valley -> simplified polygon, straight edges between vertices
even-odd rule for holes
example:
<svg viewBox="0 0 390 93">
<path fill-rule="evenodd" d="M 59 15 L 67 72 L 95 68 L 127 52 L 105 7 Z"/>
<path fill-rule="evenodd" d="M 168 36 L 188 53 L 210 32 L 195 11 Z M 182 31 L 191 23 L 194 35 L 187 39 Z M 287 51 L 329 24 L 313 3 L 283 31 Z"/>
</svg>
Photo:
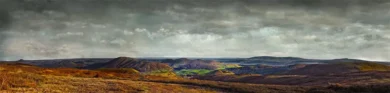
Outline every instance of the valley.
<svg viewBox="0 0 390 93">
<path fill-rule="evenodd" d="M 108 58 L 61 59 L 51 60 L 31 60 L 5 61 L 0 64 L 2 74 L 0 79 L 3 80 L 2 87 L 3 91 L 24 92 L 89 92 L 93 91 L 106 92 L 122 92 L 127 93 L 131 92 L 135 93 L 142 92 L 150 93 L 163 92 L 175 93 L 179 92 L 204 93 L 221 93 L 228 92 L 251 93 L 311 93 L 317 91 L 316 93 L 343 93 L 339 91 L 354 91 L 349 89 L 354 87 L 373 88 L 380 88 L 388 86 L 390 82 L 390 66 L 382 62 L 378 62 L 350 59 L 341 59 L 321 60 L 286 57 L 259 57 L 231 59 L 196 59 L 184 58 L 170 59 L 166 58 L 158 59 L 132 58 L 128 57 Z M 373 91 L 390 91 L 389 89 L 384 89 L 374 90 L 370 89 L 367 93 L 376 93 Z M 336 90 L 332 88 L 342 89 L 344 90 Z"/>
</svg>

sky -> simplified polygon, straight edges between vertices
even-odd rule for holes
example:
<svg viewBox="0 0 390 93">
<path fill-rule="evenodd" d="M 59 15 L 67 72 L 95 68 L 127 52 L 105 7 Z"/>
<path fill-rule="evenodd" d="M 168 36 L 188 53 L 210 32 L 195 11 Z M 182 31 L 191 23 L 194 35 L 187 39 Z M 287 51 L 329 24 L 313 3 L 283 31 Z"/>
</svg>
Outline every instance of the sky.
<svg viewBox="0 0 390 93">
<path fill-rule="evenodd" d="M 386 0 L 0 0 L 0 60 L 35 59 L 80 58 L 116 57 L 120 56 L 139 57 L 240 57 L 265 56 L 287 56 L 324 59 L 335 58 L 352 58 L 372 60 L 390 61 L 390 1 Z"/>
</svg>

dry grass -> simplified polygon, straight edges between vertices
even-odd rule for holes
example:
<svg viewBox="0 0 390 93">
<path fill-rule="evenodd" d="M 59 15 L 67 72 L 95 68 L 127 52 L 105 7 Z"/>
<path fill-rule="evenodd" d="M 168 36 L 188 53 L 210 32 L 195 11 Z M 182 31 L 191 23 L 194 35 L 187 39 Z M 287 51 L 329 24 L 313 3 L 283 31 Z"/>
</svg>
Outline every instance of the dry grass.
<svg viewBox="0 0 390 93">
<path fill-rule="evenodd" d="M 130 69 L 111 69 L 91 70 L 85 70 L 70 68 L 42 68 L 29 65 L 19 64 L 1 63 L 0 66 L 0 72 L 5 73 L 22 73 L 20 72 L 27 73 L 41 75 L 45 75 L 64 76 L 83 77 L 90 78 L 103 78 L 114 79 L 112 78 L 119 79 L 131 79 L 135 80 L 139 78 L 139 73 Z"/>
<path fill-rule="evenodd" d="M 373 92 L 382 92 L 384 93 L 390 91 L 388 86 L 365 86 L 361 87 L 357 86 L 347 87 L 340 86 L 334 87 L 323 87 L 317 88 L 293 86 L 271 85 L 236 83 L 199 80 L 186 79 L 174 77 L 165 77 L 153 75 L 142 75 L 131 69 L 117 69 L 85 70 L 65 68 L 41 68 L 33 66 L 20 64 L 0 64 L 0 73 L 1 93 L 13 93 L 17 92 L 34 93 L 108 93 L 204 93 L 227 92 L 250 93 L 306 93 L 317 92 L 324 93 L 320 91 L 341 92 L 347 92 L 368 91 L 368 93 Z M 387 80 L 385 77 L 379 80 L 386 82 Z M 275 78 L 283 78 L 281 77 L 272 77 Z"/>
<path fill-rule="evenodd" d="M 204 80 L 200 80 L 180 79 L 174 79 L 176 80 L 169 79 L 165 79 L 149 78 L 148 82 L 149 81 L 154 82 L 168 83 L 181 84 L 187 85 L 200 86 L 218 89 L 223 90 L 240 93 L 303 93 L 309 88 L 305 87 L 292 86 L 272 85 L 268 85 L 254 84 L 238 83 L 224 82 L 208 81 Z"/>
<path fill-rule="evenodd" d="M 215 91 L 192 87 L 192 88 L 185 86 L 174 84 L 166 84 L 160 83 L 146 82 L 140 81 L 122 80 L 111 79 L 91 78 L 85 78 L 65 77 L 51 76 L 52 80 L 47 81 L 40 87 L 39 88 L 44 90 L 39 90 L 41 91 L 56 92 L 56 91 L 63 92 L 76 92 L 80 93 L 91 92 L 98 92 L 105 93 L 109 92 L 116 93 L 137 93 L 141 92 L 150 93 L 162 92 L 167 93 L 167 92 L 174 93 L 182 92 L 187 93 L 211 93 Z M 62 86 L 57 86 L 60 85 Z"/>
<path fill-rule="evenodd" d="M 66 68 L 58 68 L 52 69 L 44 68 L 40 68 L 32 66 L 16 65 L 0 65 L 0 67 L 5 68 L 0 72 L 15 75 L 6 79 L 11 83 L 4 83 L 8 87 L 3 88 L 8 92 L 48 92 L 52 93 L 71 92 L 83 93 L 88 92 L 98 92 L 105 93 L 109 92 L 116 93 L 137 93 L 141 92 L 150 93 L 200 93 L 221 92 L 221 90 L 230 92 L 251 93 L 301 93 L 305 92 L 305 88 L 290 86 L 268 86 L 256 84 L 233 83 L 198 80 L 193 80 L 178 78 L 164 77 L 152 75 L 141 75 L 132 73 L 128 75 L 128 71 L 118 70 L 106 70 L 100 71 L 72 69 Z M 4 78 L 10 75 L 2 75 L 0 78 Z"/>
<path fill-rule="evenodd" d="M 333 85 L 329 85 L 331 86 L 320 88 L 313 88 L 307 91 L 307 93 L 390 93 L 390 85 L 375 85 L 355 86 L 347 86 Z"/>
<path fill-rule="evenodd" d="M 108 79 L 96 78 L 81 78 L 77 77 L 59 76 L 44 76 L 46 80 L 40 82 L 39 86 L 29 87 L 13 87 L 1 92 L 30 92 L 37 93 L 35 92 L 56 93 L 92 93 L 90 92 L 97 93 L 141 93 L 139 92 L 146 93 L 214 93 L 218 91 L 205 88 L 190 86 L 175 84 L 171 84 L 159 83 L 139 81 L 125 80 Z"/>
<path fill-rule="evenodd" d="M 1 80 L 5 81 L 2 93 L 3 92 L 41 92 L 60 93 L 64 92 L 81 93 L 89 92 L 112 93 L 177 93 L 205 93 L 222 92 L 221 90 L 230 92 L 251 93 L 273 93 L 277 92 L 294 93 L 301 93 L 305 91 L 304 89 L 299 87 L 279 86 L 267 86 L 251 84 L 221 82 L 197 80 L 193 80 L 178 78 L 156 76 L 154 75 L 142 75 L 133 73 L 131 70 L 114 70 L 110 69 L 100 70 L 84 70 L 65 68 L 41 68 L 25 65 L 18 65 L 0 64 L 0 71 L 3 75 L 0 76 Z"/>
<path fill-rule="evenodd" d="M 8 73 L 0 72 L 0 81 L 1 83 L 0 88 L 3 89 L 9 89 L 15 87 L 28 87 L 28 88 L 32 87 L 36 87 L 38 86 L 40 82 L 45 81 L 43 80 L 47 79 L 39 75 L 30 73 L 18 72 L 12 72 Z"/>
<path fill-rule="evenodd" d="M 390 67 L 389 66 L 377 63 L 363 62 L 361 63 L 354 63 L 359 70 L 362 71 L 390 71 Z"/>
<path fill-rule="evenodd" d="M 207 88 L 194 86 L 175 84 L 169 84 L 152 82 L 138 81 L 141 78 L 162 78 L 166 79 L 166 77 L 150 76 L 142 76 L 130 69 L 107 69 L 94 71 L 92 70 L 84 70 L 64 68 L 58 68 L 54 69 L 42 68 L 26 65 L 4 64 L 0 64 L 0 72 L 1 92 L 12 92 L 10 93 L 19 92 L 30 92 L 35 93 L 39 92 L 50 93 L 91 93 L 89 92 L 98 93 L 160 93 L 213 93 L 218 91 Z"/>
<path fill-rule="evenodd" d="M 305 75 L 269 75 L 265 76 L 265 78 L 303 78 L 308 76 Z"/>
</svg>

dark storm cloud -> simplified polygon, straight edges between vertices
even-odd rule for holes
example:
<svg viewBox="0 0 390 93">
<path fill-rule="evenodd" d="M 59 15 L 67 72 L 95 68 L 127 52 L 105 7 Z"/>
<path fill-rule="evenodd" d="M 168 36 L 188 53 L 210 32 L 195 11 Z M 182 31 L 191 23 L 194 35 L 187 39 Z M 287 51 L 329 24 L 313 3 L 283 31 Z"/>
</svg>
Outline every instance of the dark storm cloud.
<svg viewBox="0 0 390 93">
<path fill-rule="evenodd" d="M 386 0 L 0 0 L 1 44 L 1 59 L 15 59 L 24 58 L 31 59 L 54 58 L 135 56 L 143 57 L 152 56 L 174 56 L 203 57 L 245 57 L 261 55 L 280 56 L 295 56 L 315 58 L 333 58 L 340 57 L 361 58 L 377 60 L 388 60 L 390 45 L 386 43 L 390 40 L 390 10 L 390 1 Z"/>
<path fill-rule="evenodd" d="M 3 34 L 3 30 L 4 31 L 8 28 L 11 23 L 11 19 L 10 15 L 11 16 L 6 8 L 7 7 L 2 6 L 2 8 L 0 5 L 1 10 L 0 8 L 0 42 L 1 44 L 3 39 L 4 41 L 7 37 L 7 36 Z M 0 50 L 0 59 L 4 59 L 3 58 L 5 55 L 3 50 Z M 0 44 L 0 48 L 4 47 L 2 46 L 4 45 Z M 1 1 L 0 3 L 2 3 Z"/>
</svg>

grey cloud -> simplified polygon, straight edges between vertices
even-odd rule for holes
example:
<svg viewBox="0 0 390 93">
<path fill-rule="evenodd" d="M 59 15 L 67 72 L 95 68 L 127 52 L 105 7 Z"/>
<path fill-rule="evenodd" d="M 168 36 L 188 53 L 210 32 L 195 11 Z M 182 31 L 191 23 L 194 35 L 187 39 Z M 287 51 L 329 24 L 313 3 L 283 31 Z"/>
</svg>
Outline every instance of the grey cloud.
<svg viewBox="0 0 390 93">
<path fill-rule="evenodd" d="M 390 12 L 388 11 L 390 2 L 383 0 L 211 0 L 134 0 L 0 0 L 0 7 L 6 12 L 0 12 L 0 22 L 8 24 L 1 25 L 2 31 L 0 40 L 2 52 L 0 58 L 12 60 L 23 58 L 33 59 L 50 58 L 97 57 L 133 56 L 144 57 L 158 56 L 209 57 L 246 57 L 262 55 L 279 56 L 294 56 L 314 58 L 340 58 L 345 57 L 378 60 L 390 60 L 388 56 L 389 46 L 388 42 L 390 37 L 389 24 Z"/>
</svg>

